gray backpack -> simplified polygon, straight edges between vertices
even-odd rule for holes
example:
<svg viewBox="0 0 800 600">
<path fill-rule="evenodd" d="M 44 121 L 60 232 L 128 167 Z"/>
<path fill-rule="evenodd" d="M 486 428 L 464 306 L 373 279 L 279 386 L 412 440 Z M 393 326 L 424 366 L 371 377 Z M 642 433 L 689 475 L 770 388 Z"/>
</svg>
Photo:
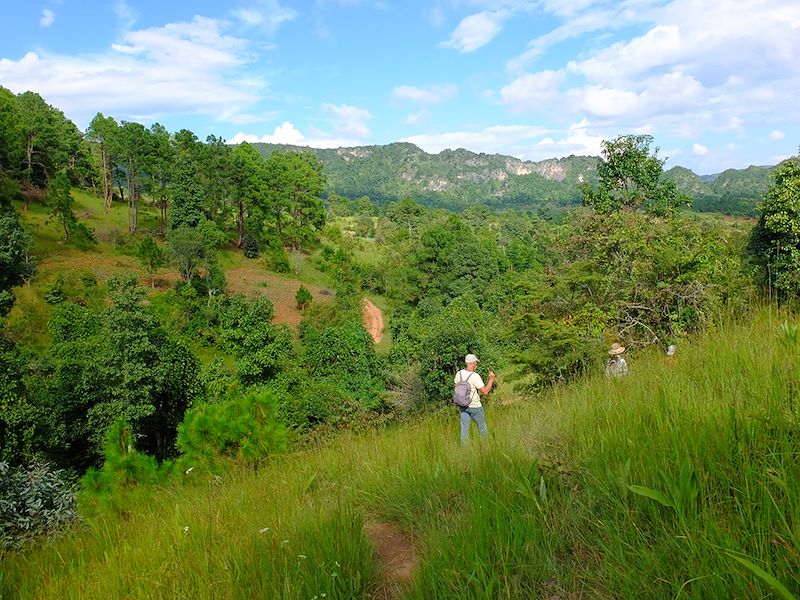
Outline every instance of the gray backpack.
<svg viewBox="0 0 800 600">
<path fill-rule="evenodd" d="M 474 372 L 473 372 L 464 380 L 460 371 L 460 380 L 456 382 L 453 400 L 456 405 L 463 408 L 468 407 L 471 401 L 471 387 L 469 383 L 469 379 Z"/>
</svg>

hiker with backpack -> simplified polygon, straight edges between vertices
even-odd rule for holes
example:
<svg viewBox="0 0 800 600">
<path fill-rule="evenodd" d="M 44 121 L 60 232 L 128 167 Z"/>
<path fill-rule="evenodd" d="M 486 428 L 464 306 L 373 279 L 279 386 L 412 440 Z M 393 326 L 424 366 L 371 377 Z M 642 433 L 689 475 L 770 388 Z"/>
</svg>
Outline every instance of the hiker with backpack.
<svg viewBox="0 0 800 600">
<path fill-rule="evenodd" d="M 482 378 L 476 371 L 478 359 L 474 354 L 467 354 L 465 358 L 465 368 L 458 371 L 455 376 L 454 381 L 455 385 L 454 400 L 460 411 L 461 433 L 461 441 L 466 442 L 469 436 L 471 420 L 475 422 L 481 437 L 486 437 L 487 430 L 484 412 L 480 399 L 480 394 L 487 395 L 491 390 L 495 380 L 495 373 L 490 369 L 488 383 L 484 384 Z"/>
</svg>

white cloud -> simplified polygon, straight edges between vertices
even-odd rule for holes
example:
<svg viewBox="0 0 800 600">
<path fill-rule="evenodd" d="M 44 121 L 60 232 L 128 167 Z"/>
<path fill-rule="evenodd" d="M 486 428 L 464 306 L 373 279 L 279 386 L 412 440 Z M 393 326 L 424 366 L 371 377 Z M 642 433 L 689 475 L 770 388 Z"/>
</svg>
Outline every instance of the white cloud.
<svg viewBox="0 0 800 600">
<path fill-rule="evenodd" d="M 294 20 L 299 14 L 293 9 L 283 6 L 276 0 L 261 0 L 257 5 L 236 9 L 230 12 L 247 26 L 258 27 L 263 29 L 270 34 L 274 34 L 283 23 Z"/>
<path fill-rule="evenodd" d="M 120 21 L 124 30 L 132 28 L 136 21 L 138 16 L 135 10 L 128 6 L 125 0 L 119 0 L 114 4 L 113 9 Z"/>
<path fill-rule="evenodd" d="M 430 117 L 431 112 L 427 110 L 423 110 L 418 112 L 410 114 L 406 117 L 405 122 L 410 125 L 416 126 L 422 123 Z"/>
<path fill-rule="evenodd" d="M 583 100 L 581 104 L 581 108 L 592 115 L 602 117 L 614 117 L 624 115 L 633 111 L 639 111 L 640 96 L 633 92 L 619 89 L 607 88 L 600 86 L 589 86 L 583 90 Z"/>
<path fill-rule="evenodd" d="M 499 153 L 510 154 L 509 148 L 522 142 L 528 142 L 533 138 L 537 138 L 544 134 L 546 130 L 542 127 L 522 125 L 505 125 L 489 127 L 478 131 L 460 131 L 435 134 L 426 134 L 404 137 L 400 141 L 413 143 L 429 153 L 437 153 L 445 149 L 467 148 L 476 152 Z"/>
<path fill-rule="evenodd" d="M 774 130 L 769 134 L 769 138 L 776 141 L 783 140 L 785 136 L 783 132 L 778 130 Z"/>
<path fill-rule="evenodd" d="M 575 62 L 570 65 L 571 69 L 585 76 L 588 80 L 612 84 L 622 82 L 627 82 L 643 73 L 648 74 L 652 69 L 681 61 L 685 55 L 688 40 L 682 39 L 680 28 L 676 26 L 657 26 L 649 31 L 643 36 L 634 39 L 627 43 L 617 43 L 599 52 L 589 59 L 581 62 Z"/>
<path fill-rule="evenodd" d="M 452 48 L 463 53 L 475 51 L 488 43 L 501 31 L 503 23 L 511 14 L 508 10 L 500 10 L 496 11 L 486 11 L 474 14 L 464 18 L 455 29 L 448 40 L 439 44 L 443 47 Z"/>
<path fill-rule="evenodd" d="M 699 156 L 706 156 L 709 152 L 708 148 L 698 143 L 694 143 L 692 146 L 692 151 L 694 155 Z"/>
<path fill-rule="evenodd" d="M 609 136 L 590 132 L 590 124 L 588 120 L 583 119 L 569 126 L 563 137 L 558 140 L 554 140 L 550 137 L 544 138 L 533 148 L 526 153 L 527 160 L 540 160 L 554 156 L 564 156 L 573 154 L 587 156 L 599 156 L 602 151 L 602 141 Z"/>
<path fill-rule="evenodd" d="M 562 120 L 586 114 L 612 136 L 646 126 L 655 135 L 690 139 L 706 132 L 744 134 L 750 123 L 780 123 L 784 129 L 797 122 L 795 117 L 776 119 L 776 115 L 797 115 L 792 103 L 800 84 L 800 63 L 791 57 L 800 55 L 800 4 L 793 0 L 756 0 L 745 2 L 729 0 L 674 0 L 666 2 L 647 0 L 623 0 L 617 3 L 594 3 L 577 12 L 566 11 L 557 0 L 543 0 L 542 8 L 557 17 L 556 26 L 530 42 L 525 52 L 506 64 L 516 77 L 494 94 L 511 110 L 540 114 L 543 109 Z M 594 36 L 584 41 L 582 53 L 561 63 L 550 64 L 551 69 L 522 73 L 518 71 L 553 45 L 589 32 Z M 641 35 L 619 41 L 621 26 L 644 27 Z"/>
<path fill-rule="evenodd" d="M 601 86 L 589 86 L 580 90 L 572 90 L 573 97 L 582 97 L 580 104 L 581 109 L 595 116 L 602 117 L 636 117 L 647 118 L 661 114 L 678 114 L 684 111 L 697 111 L 704 100 L 702 85 L 695 79 L 679 73 L 671 73 L 640 82 L 640 92 L 623 89 L 608 88 Z"/>
<path fill-rule="evenodd" d="M 251 143 L 268 143 L 298 145 L 305 145 L 306 139 L 304 135 L 291 123 L 287 121 L 276 127 L 273 133 L 260 136 L 239 132 L 231 138 L 230 143 L 234 144 L 238 144 L 244 141 Z"/>
<path fill-rule="evenodd" d="M 558 95 L 559 87 L 564 80 L 564 72 L 546 70 L 534 74 L 528 73 L 519 77 L 501 89 L 500 94 L 501 102 L 515 109 L 539 109 Z"/>
<path fill-rule="evenodd" d="M 601 151 L 601 142 L 608 137 L 597 131 L 590 131 L 591 125 L 585 118 L 571 125 L 559 135 L 543 127 L 527 125 L 502 125 L 489 127 L 476 131 L 460 131 L 404 137 L 401 141 L 413 143 L 429 153 L 438 153 L 445 149 L 467 148 L 471 151 L 515 156 L 523 160 L 538 161 L 558 156 L 575 155 L 598 156 Z"/>
<path fill-rule="evenodd" d="M 454 85 L 448 83 L 443 85 L 434 85 L 421 88 L 407 85 L 403 85 L 395 87 L 392 92 L 392 99 L 400 101 L 406 100 L 425 105 L 433 105 L 445 102 L 454 98 L 458 92 L 458 88 Z"/>
<path fill-rule="evenodd" d="M 328 148 L 351 147 L 361 145 L 359 140 L 345 138 L 320 136 L 308 138 L 303 134 L 290 122 L 287 121 L 276 127 L 272 134 L 267 134 L 260 136 L 239 132 L 228 142 L 232 144 L 238 144 L 242 142 L 257 143 L 266 143 L 283 144 L 312 147 L 317 148 Z"/>
<path fill-rule="evenodd" d="M 369 136 L 369 129 L 366 123 L 371 117 L 369 111 L 358 107 L 347 105 L 336 105 L 327 103 L 322 105 L 322 109 L 333 116 L 332 123 L 333 127 L 336 132 L 345 136 L 359 139 Z"/>
<path fill-rule="evenodd" d="M 41 15 L 40 20 L 40 27 L 46 28 L 50 26 L 54 23 L 56 15 L 51 9 L 44 8 Z"/>
<path fill-rule="evenodd" d="M 119 43 L 102 54 L 70 56 L 30 53 L 17 61 L 0 59 L 0 79 L 5 87 L 17 93 L 28 90 L 41 94 L 48 102 L 57 106 L 81 128 L 85 128 L 97 111 L 115 115 L 119 119 L 129 119 L 134 115 L 161 115 L 174 113 L 235 114 L 256 100 L 263 82 L 236 76 L 246 61 L 246 41 L 223 34 L 221 21 L 196 16 L 193 21 L 127 32 Z"/>
</svg>

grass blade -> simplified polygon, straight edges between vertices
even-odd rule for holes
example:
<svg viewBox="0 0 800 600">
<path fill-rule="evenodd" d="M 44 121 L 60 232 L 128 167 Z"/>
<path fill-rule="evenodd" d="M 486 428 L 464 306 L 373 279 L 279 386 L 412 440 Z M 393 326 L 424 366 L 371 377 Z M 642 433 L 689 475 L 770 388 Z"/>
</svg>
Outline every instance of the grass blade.
<svg viewBox="0 0 800 600">
<path fill-rule="evenodd" d="M 628 485 L 628 489 L 635 494 L 652 499 L 669 508 L 674 508 L 673 503 L 661 492 L 657 490 L 643 486 L 637 485 Z"/>
<path fill-rule="evenodd" d="M 727 551 L 729 556 L 744 566 L 764 582 L 780 597 L 786 600 L 798 600 L 784 585 L 773 576 L 750 561 L 742 557 L 734 555 Z"/>
</svg>

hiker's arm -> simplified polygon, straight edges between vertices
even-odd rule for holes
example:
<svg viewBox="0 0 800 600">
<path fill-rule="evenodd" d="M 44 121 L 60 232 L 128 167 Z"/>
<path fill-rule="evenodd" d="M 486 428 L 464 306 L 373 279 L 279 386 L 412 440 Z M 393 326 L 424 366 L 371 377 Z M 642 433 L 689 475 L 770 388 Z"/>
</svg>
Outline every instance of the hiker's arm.
<svg viewBox="0 0 800 600">
<path fill-rule="evenodd" d="M 490 370 L 489 373 L 489 379 L 487 384 L 479 390 L 483 395 L 487 395 L 490 391 L 492 387 L 495 380 L 495 373 Z"/>
</svg>

